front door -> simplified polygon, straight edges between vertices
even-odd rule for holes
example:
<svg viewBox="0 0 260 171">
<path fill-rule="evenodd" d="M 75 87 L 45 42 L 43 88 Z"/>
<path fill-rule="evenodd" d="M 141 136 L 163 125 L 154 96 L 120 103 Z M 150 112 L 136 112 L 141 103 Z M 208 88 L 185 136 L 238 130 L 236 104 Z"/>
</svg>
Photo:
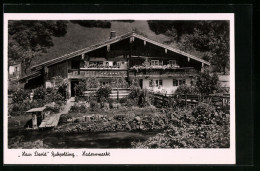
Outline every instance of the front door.
<svg viewBox="0 0 260 171">
<path fill-rule="evenodd" d="M 71 97 L 75 97 L 75 93 L 76 95 L 75 90 L 75 86 L 80 82 L 78 81 L 71 81 Z"/>
</svg>

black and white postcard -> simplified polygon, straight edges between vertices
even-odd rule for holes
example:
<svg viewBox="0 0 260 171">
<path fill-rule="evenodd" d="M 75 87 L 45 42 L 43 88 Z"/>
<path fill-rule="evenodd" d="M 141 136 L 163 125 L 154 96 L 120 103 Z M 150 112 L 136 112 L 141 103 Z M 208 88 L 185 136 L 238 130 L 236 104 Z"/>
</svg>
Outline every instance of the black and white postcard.
<svg viewBox="0 0 260 171">
<path fill-rule="evenodd" d="M 165 13 L 90 13 L 86 14 L 50 13 L 5 13 L 4 18 L 4 164 L 235 164 L 235 118 L 234 19 L 234 14 L 230 13 Z"/>
</svg>

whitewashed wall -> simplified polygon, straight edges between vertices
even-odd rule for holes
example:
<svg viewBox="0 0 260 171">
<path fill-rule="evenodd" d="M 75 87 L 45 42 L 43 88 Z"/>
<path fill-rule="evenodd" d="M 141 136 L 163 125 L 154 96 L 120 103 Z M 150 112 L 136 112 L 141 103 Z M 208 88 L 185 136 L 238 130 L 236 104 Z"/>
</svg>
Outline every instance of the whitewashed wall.
<svg viewBox="0 0 260 171">
<path fill-rule="evenodd" d="M 173 86 L 173 79 L 171 78 L 164 78 L 166 79 L 162 79 L 163 83 L 163 85 L 159 87 L 149 87 L 149 81 L 152 79 L 143 79 L 143 88 L 150 89 L 148 90 L 153 90 L 155 92 L 159 91 L 163 93 L 166 91 L 168 95 L 169 94 L 173 94 L 176 90 L 179 87 L 177 86 Z M 191 81 L 191 79 L 189 78 L 184 79 L 186 80 L 186 84 L 189 85 L 190 85 Z M 161 78 L 156 79 L 155 77 L 153 80 L 158 80 Z"/>
</svg>

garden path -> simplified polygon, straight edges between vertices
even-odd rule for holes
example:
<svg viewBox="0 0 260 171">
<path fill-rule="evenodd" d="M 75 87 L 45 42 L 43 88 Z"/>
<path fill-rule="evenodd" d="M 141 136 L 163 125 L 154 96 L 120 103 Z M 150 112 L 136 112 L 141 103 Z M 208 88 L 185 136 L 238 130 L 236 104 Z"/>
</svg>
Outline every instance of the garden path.
<svg viewBox="0 0 260 171">
<path fill-rule="evenodd" d="M 42 121 L 39 127 L 40 128 L 50 127 L 54 127 L 57 126 L 61 115 L 64 114 L 68 114 L 69 111 L 71 107 L 74 103 L 75 99 L 76 98 L 72 97 L 71 98 L 67 100 L 67 103 L 64 108 L 60 113 L 54 114 L 51 115 L 47 117 L 43 120 Z"/>
</svg>

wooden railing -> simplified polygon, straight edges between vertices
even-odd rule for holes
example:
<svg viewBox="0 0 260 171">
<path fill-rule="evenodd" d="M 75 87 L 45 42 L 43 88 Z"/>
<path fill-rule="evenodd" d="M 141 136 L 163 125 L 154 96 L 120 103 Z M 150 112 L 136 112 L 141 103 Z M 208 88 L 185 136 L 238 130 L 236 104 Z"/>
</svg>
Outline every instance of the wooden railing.
<svg viewBox="0 0 260 171">
<path fill-rule="evenodd" d="M 191 67 L 187 67 L 183 68 L 174 68 L 176 69 L 170 68 L 166 69 L 154 68 L 150 69 L 152 68 L 138 70 L 134 69 L 130 69 L 129 77 L 139 77 L 141 78 L 146 77 L 151 77 L 160 75 L 161 76 L 166 77 L 177 76 L 175 77 L 181 76 L 197 74 L 198 72 L 197 70 Z"/>
<path fill-rule="evenodd" d="M 126 77 L 127 75 L 127 70 L 117 69 L 99 69 L 95 70 L 91 69 L 69 69 L 68 72 L 68 78 L 79 78 L 96 77 L 107 78 L 122 77 Z"/>
</svg>

